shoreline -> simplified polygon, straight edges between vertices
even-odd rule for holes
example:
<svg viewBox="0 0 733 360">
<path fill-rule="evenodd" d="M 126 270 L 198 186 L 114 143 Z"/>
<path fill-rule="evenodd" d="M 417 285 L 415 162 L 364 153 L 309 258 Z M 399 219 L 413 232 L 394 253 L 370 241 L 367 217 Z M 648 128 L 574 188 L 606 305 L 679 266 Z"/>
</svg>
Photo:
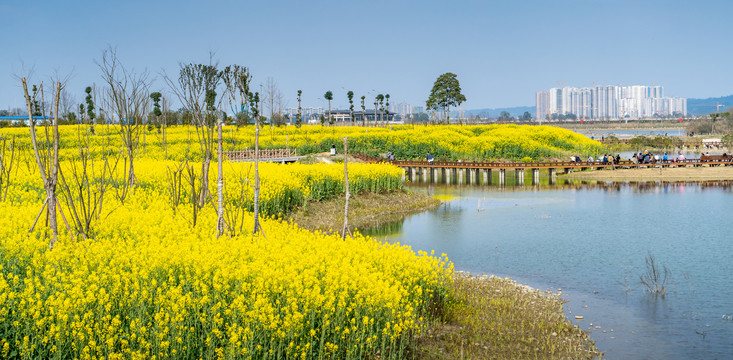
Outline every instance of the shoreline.
<svg viewBox="0 0 733 360">
<path fill-rule="evenodd" d="M 430 210 L 438 207 L 442 202 L 425 194 L 404 190 L 400 190 L 388 193 L 377 193 L 365 192 L 358 194 L 352 194 L 349 205 L 349 227 L 352 231 L 370 228 L 401 219 L 408 215 Z M 337 198 L 323 201 L 311 202 L 290 212 L 284 220 L 292 221 L 302 227 L 312 231 L 333 232 L 340 232 L 343 226 L 344 216 L 345 197 L 342 195 Z"/>
<path fill-rule="evenodd" d="M 571 180 L 592 181 L 621 182 L 653 181 L 672 182 L 724 181 L 733 181 L 733 167 L 723 166 L 718 167 L 653 168 L 602 170 L 591 170 L 559 175 L 557 177 Z"/>
<path fill-rule="evenodd" d="M 409 350 L 414 358 L 433 359 L 495 358 L 499 355 L 504 358 L 517 358 L 531 355 L 542 358 L 567 358 L 590 359 L 602 357 L 603 353 L 597 348 L 589 333 L 581 329 L 566 316 L 560 294 L 535 289 L 507 278 L 502 278 L 492 275 L 474 275 L 468 272 L 455 271 L 450 289 L 450 306 L 442 306 L 440 310 L 440 320 L 427 325 L 425 331 L 416 335 L 415 347 Z M 350 204 L 350 229 L 369 227 L 401 219 L 408 215 L 433 209 L 441 205 L 441 201 L 422 193 L 403 190 L 384 194 L 363 193 L 352 197 Z M 335 199 L 310 203 L 288 214 L 285 219 L 311 231 L 333 232 L 343 226 L 344 196 Z"/>
</svg>

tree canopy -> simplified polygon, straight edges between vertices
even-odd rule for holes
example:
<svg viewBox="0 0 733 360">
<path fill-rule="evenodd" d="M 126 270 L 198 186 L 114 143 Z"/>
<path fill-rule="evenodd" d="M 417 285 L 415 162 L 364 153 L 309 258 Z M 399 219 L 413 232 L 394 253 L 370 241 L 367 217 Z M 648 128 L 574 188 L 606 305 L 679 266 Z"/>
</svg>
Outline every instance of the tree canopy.
<svg viewBox="0 0 733 360">
<path fill-rule="evenodd" d="M 452 106 L 457 106 L 466 101 L 466 97 L 462 94 L 459 82 L 456 74 L 450 73 L 444 73 L 437 78 L 426 103 L 426 107 L 431 110 L 443 110 L 447 124 L 449 121 L 449 108 Z"/>
</svg>

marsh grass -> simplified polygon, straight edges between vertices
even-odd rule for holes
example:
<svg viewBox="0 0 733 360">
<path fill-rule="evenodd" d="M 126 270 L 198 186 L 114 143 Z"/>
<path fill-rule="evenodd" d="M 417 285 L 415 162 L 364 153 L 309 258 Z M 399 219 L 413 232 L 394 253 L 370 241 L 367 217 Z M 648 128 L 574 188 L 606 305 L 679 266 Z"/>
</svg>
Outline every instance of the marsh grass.
<svg viewBox="0 0 733 360">
<path fill-rule="evenodd" d="M 381 193 L 365 192 L 353 195 L 350 200 L 350 208 L 349 221 L 351 230 L 372 227 L 393 222 L 400 219 L 409 214 L 434 208 L 439 205 L 440 201 L 424 194 L 402 190 Z M 328 232 L 338 229 L 338 224 L 343 224 L 345 196 L 340 196 L 336 198 L 324 201 L 309 201 L 303 206 L 289 213 L 285 218 L 293 221 L 303 228 Z"/>
<path fill-rule="evenodd" d="M 454 279 L 452 298 L 445 310 L 442 323 L 434 325 L 416 339 L 413 357 L 419 359 L 591 359 L 603 356 L 585 332 L 572 324 L 566 318 L 562 307 L 564 302 L 557 294 L 545 293 L 522 286 L 508 279 L 483 276 L 477 277 L 459 273 Z"/>
</svg>

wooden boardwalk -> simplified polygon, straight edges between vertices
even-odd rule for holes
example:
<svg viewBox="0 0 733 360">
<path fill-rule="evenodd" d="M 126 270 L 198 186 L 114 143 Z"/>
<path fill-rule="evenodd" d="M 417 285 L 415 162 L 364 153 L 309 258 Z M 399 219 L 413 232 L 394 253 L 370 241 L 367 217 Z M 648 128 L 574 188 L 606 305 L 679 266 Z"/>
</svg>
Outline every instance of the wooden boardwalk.
<svg viewBox="0 0 733 360">
<path fill-rule="evenodd" d="M 713 157 L 713 158 L 658 161 L 637 164 L 629 160 L 623 160 L 618 163 L 608 163 L 581 161 L 580 162 L 562 161 L 532 162 L 468 162 L 458 161 L 454 162 L 434 161 L 411 161 L 399 160 L 391 161 L 381 158 L 372 157 L 362 154 L 357 154 L 353 156 L 369 163 L 389 163 L 405 169 L 405 177 L 412 181 L 456 183 L 482 184 L 491 183 L 493 169 L 499 172 L 499 184 L 504 185 L 506 178 L 506 170 L 515 170 L 514 179 L 519 185 L 524 183 L 524 171 L 529 169 L 532 173 L 532 184 L 539 184 L 540 169 L 547 169 L 550 184 L 554 184 L 558 169 L 566 173 L 575 170 L 594 170 L 630 168 L 687 167 L 718 166 L 733 166 L 731 158 Z"/>
<path fill-rule="evenodd" d="M 261 149 L 259 152 L 259 161 L 272 162 L 279 162 L 283 163 L 290 162 L 294 162 L 303 157 L 297 155 L 297 149 Z M 223 154 L 231 161 L 254 161 L 255 155 L 255 149 L 246 149 L 248 150 L 228 151 Z"/>
</svg>

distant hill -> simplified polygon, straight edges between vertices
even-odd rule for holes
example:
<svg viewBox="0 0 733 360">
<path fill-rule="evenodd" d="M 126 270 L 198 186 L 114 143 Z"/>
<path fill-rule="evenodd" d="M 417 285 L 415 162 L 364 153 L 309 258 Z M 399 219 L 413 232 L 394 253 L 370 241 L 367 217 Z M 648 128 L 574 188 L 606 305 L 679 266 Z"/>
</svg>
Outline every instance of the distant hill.
<svg viewBox="0 0 733 360">
<path fill-rule="evenodd" d="M 517 117 L 522 116 L 525 112 L 529 112 L 534 117 L 536 109 L 536 106 L 522 106 L 518 107 L 496 108 L 475 109 L 471 110 L 465 110 L 466 115 L 478 115 L 482 117 L 490 117 L 495 118 L 499 116 L 502 111 L 506 111 L 510 113 L 513 117 Z"/>
<path fill-rule="evenodd" d="M 716 105 L 720 104 L 720 111 L 722 112 L 728 109 L 733 106 L 733 95 L 729 95 L 729 96 L 713 98 L 700 99 L 688 98 L 687 101 L 687 113 L 692 116 L 705 115 L 716 112 Z"/>
</svg>

